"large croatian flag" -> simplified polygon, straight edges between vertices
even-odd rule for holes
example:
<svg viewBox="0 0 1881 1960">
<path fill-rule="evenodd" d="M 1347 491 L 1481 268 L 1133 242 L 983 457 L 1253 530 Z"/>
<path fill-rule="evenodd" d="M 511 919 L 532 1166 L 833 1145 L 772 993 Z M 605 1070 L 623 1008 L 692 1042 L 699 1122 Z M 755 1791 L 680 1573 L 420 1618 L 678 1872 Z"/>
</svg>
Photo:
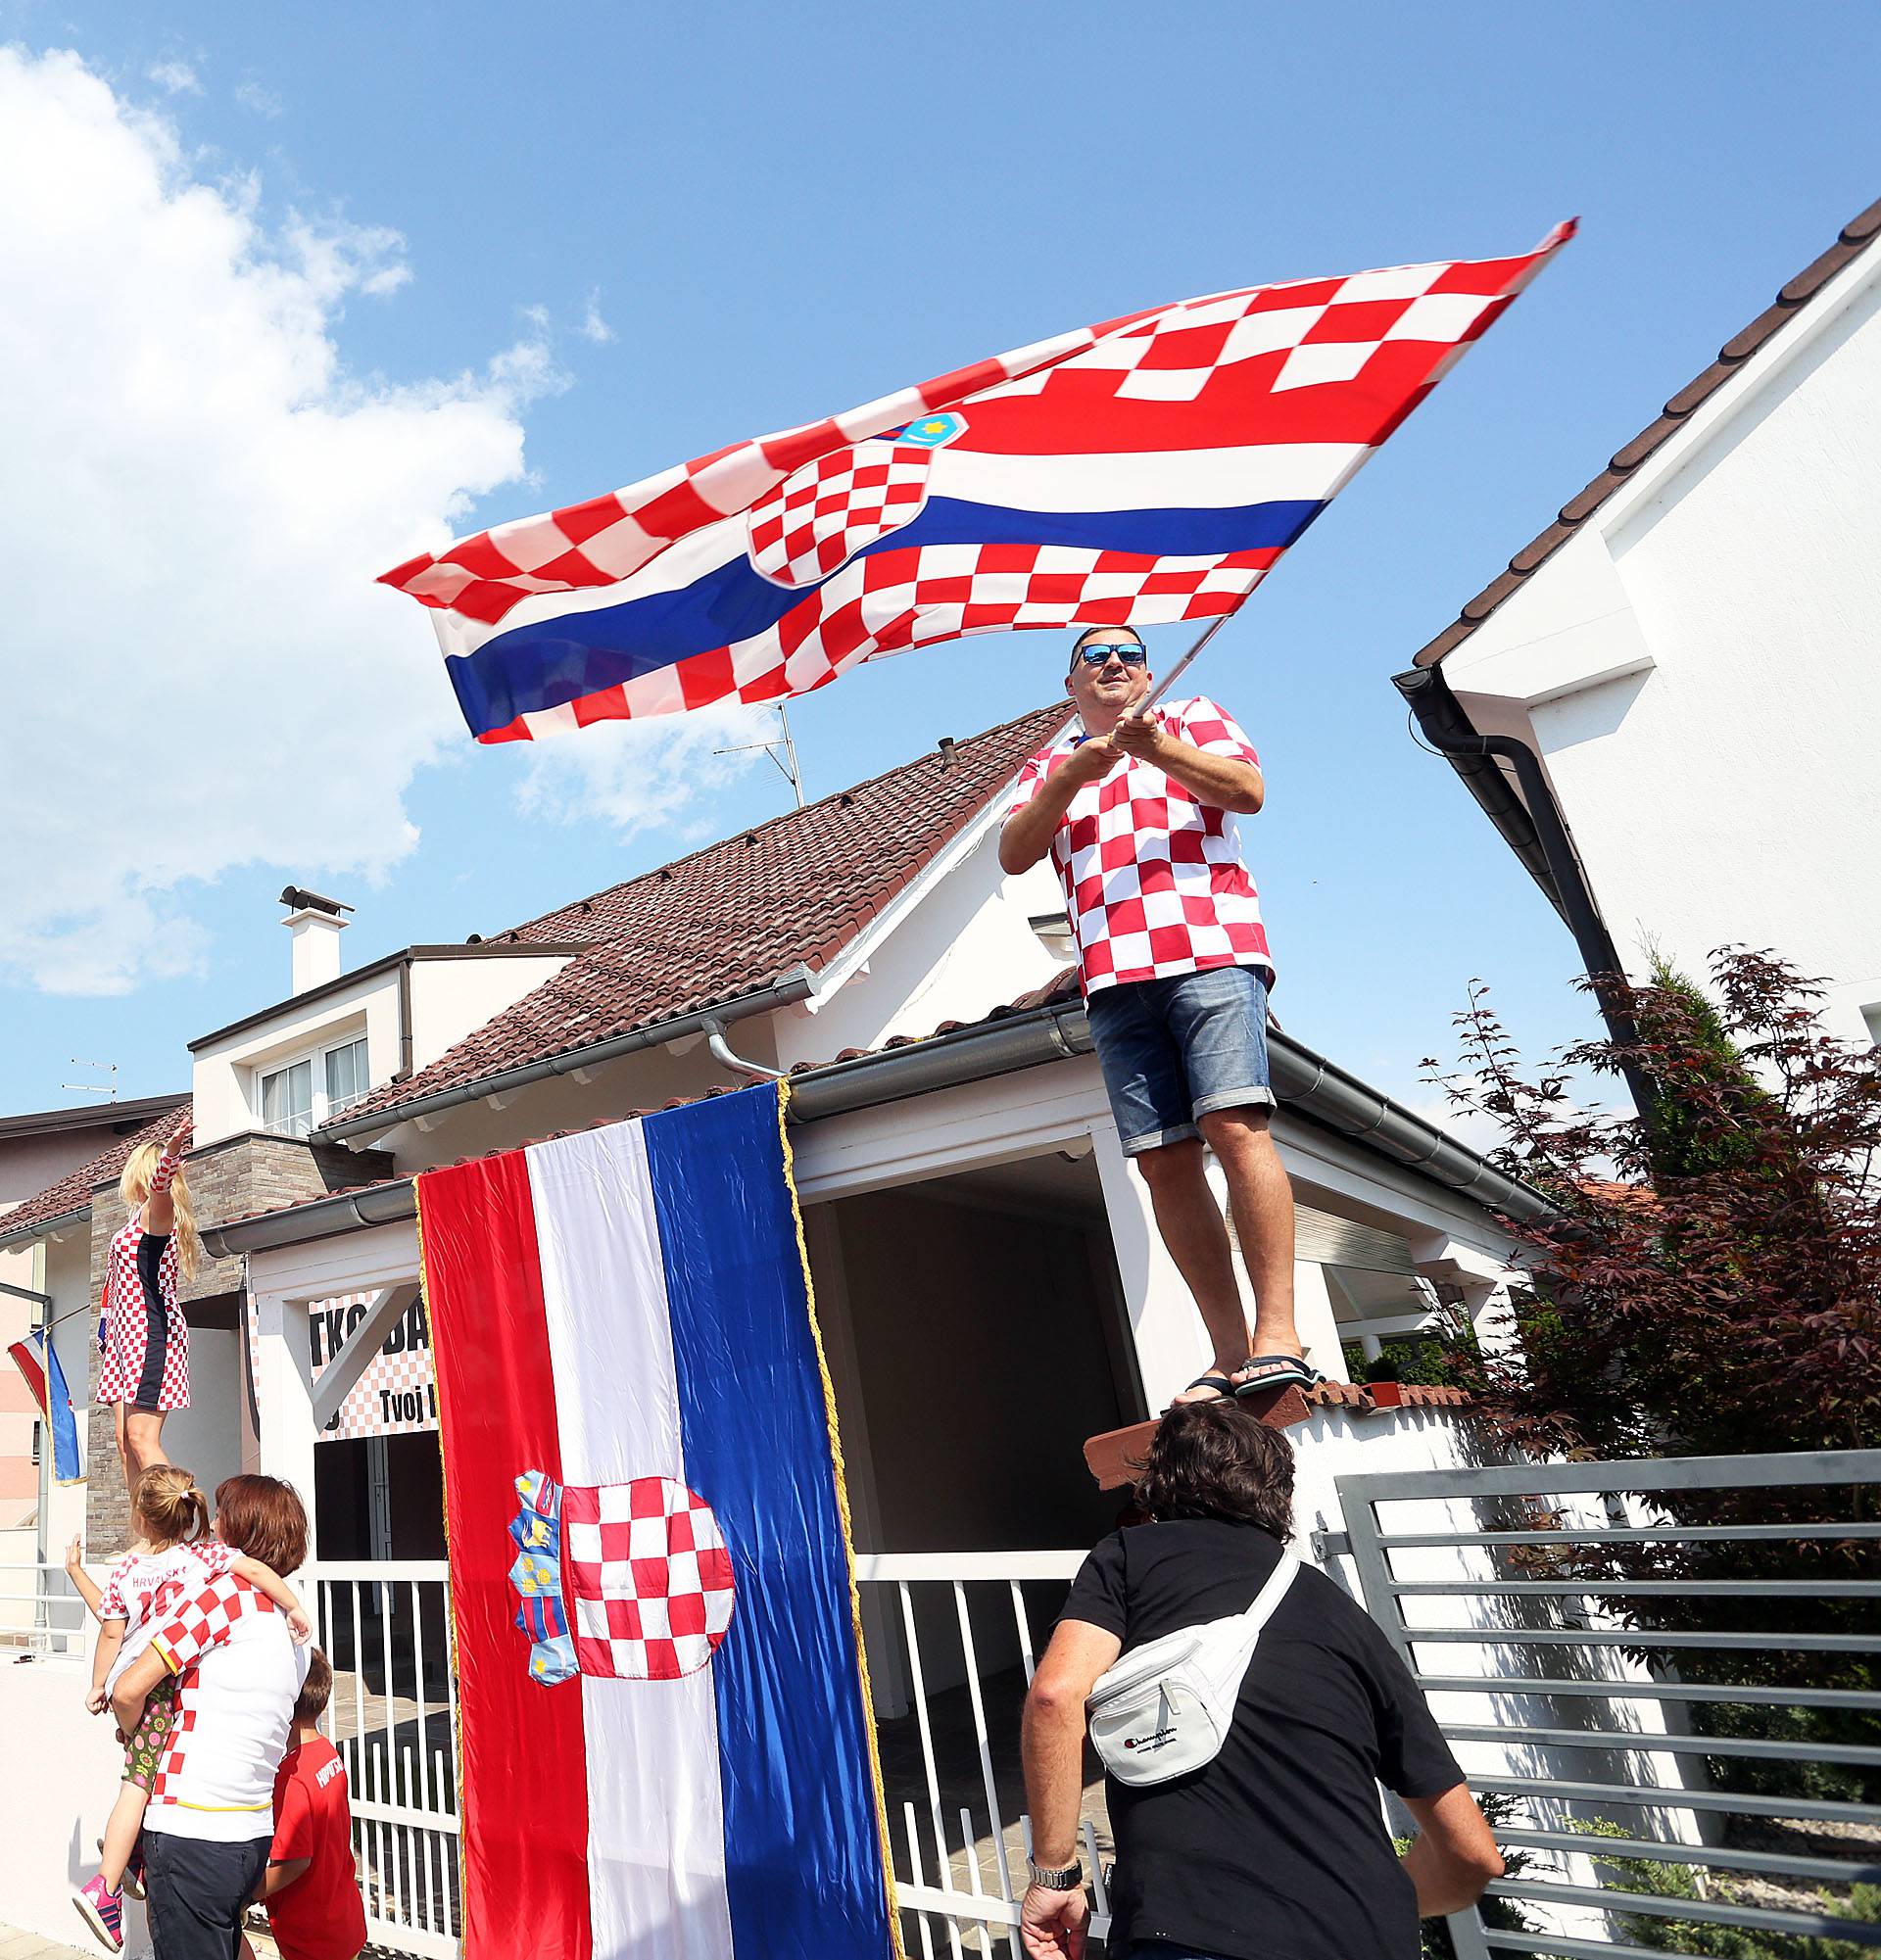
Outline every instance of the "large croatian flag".
<svg viewBox="0 0 1881 1960">
<path fill-rule="evenodd" d="M 729 698 L 757 703 L 812 691 L 872 656 L 973 633 L 1080 624 L 1147 625 L 1228 614 L 1575 228 L 1567 222 L 1527 255 L 1482 262 L 1441 262 L 1240 290 L 1150 309 L 996 357 L 829 419 L 729 447 L 606 496 L 474 535 L 382 575 L 430 608 L 463 715 L 480 741 L 521 740 L 593 722 L 682 711 Z"/>
<path fill-rule="evenodd" d="M 835 1435 L 809 1300 L 775 1087 L 766 1086 L 420 1176 L 418 1188 L 423 1266 L 439 1389 L 458 1692 L 465 1960 L 884 1960 L 896 1951 Z"/>
</svg>

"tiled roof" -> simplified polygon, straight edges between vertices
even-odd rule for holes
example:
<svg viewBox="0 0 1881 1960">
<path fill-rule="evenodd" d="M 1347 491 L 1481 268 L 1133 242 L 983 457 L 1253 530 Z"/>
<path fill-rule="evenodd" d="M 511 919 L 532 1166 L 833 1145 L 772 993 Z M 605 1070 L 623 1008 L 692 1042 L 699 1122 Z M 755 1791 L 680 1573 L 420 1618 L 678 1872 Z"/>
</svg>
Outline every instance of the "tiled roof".
<svg viewBox="0 0 1881 1960">
<path fill-rule="evenodd" d="M 191 1112 L 192 1103 L 186 1098 L 137 1129 L 116 1140 L 105 1150 L 21 1205 L 0 1215 L 0 1244 L 72 1214 L 88 1210 L 95 1185 L 116 1180 L 132 1151 L 145 1142 L 168 1142 Z"/>
<path fill-rule="evenodd" d="M 1836 243 L 1781 289 L 1772 305 L 1723 346 L 1714 361 L 1667 401 L 1660 416 L 1612 456 L 1608 467 L 1563 507 L 1555 520 L 1510 560 L 1507 570 L 1464 606 L 1460 616 L 1415 655 L 1416 667 L 1436 664 L 1478 628 L 1543 563 L 1750 359 L 1789 324 L 1835 275 L 1869 248 L 1881 230 L 1881 201 L 1876 201 L 1841 230 Z"/>
<path fill-rule="evenodd" d="M 501 938 L 521 943 L 592 942 L 555 976 L 406 1081 L 385 1084 L 345 1112 L 347 1125 L 425 1097 L 759 991 L 800 964 L 819 970 L 850 942 L 1061 727 L 1071 712 L 1063 702 L 924 755 L 909 764 L 518 927 Z"/>
</svg>

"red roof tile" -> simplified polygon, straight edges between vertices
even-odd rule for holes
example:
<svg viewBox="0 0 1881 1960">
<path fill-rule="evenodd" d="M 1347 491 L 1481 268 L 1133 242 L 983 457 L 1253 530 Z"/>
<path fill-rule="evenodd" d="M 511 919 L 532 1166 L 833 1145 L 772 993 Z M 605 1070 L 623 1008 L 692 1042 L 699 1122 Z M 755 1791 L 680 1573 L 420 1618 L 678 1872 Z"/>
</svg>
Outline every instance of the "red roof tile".
<svg viewBox="0 0 1881 1960">
<path fill-rule="evenodd" d="M 1881 201 L 1877 201 L 1844 227 L 1833 245 L 1781 289 L 1773 305 L 1723 345 L 1716 360 L 1671 397 L 1659 417 L 1613 455 L 1607 468 L 1562 507 L 1558 518 L 1511 559 L 1509 567 L 1464 606 L 1459 616 L 1414 656 L 1419 668 L 1436 664 L 1465 640 L 1583 524 L 1664 442 L 1749 359 L 1794 319 L 1837 273 L 1867 250 L 1881 232 Z"/>
<path fill-rule="evenodd" d="M 404 1082 L 387 1083 L 345 1111 L 346 1125 L 423 1098 L 758 991 L 800 964 L 821 969 L 848 944 L 1062 726 L 1071 710 L 1060 703 L 986 732 L 535 920 L 499 936 L 521 943 L 593 942 L 557 974 Z"/>
<path fill-rule="evenodd" d="M 128 1134 L 116 1139 L 107 1149 L 10 1212 L 0 1214 L 0 1242 L 89 1208 L 94 1186 L 117 1179 L 131 1152 L 145 1142 L 168 1142 L 194 1107 L 187 1099 Z"/>
</svg>

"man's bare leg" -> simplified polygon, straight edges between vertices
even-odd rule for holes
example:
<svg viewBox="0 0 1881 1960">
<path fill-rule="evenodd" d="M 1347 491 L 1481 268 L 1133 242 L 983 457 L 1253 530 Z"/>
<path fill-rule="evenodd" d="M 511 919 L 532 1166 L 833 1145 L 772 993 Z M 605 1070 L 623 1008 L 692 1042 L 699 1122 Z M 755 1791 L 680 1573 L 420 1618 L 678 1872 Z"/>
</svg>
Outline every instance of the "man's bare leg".
<svg viewBox="0 0 1881 1960">
<path fill-rule="evenodd" d="M 1230 1375 L 1250 1355 L 1248 1327 L 1225 1219 L 1206 1178 L 1204 1148 L 1198 1140 L 1186 1139 L 1140 1153 L 1134 1160 L 1150 1191 L 1157 1224 L 1165 1245 L 1196 1303 L 1212 1347 L 1211 1367 Z M 1200 1388 L 1176 1397 L 1177 1402 L 1210 1399 L 1211 1392 Z"/>
<path fill-rule="evenodd" d="M 1271 1135 L 1269 1110 L 1251 1107 L 1215 1112 L 1199 1118 L 1199 1126 L 1225 1171 L 1234 1221 L 1255 1296 L 1256 1310 L 1251 1353 L 1304 1355 L 1295 1322 L 1294 1302 L 1295 1219 L 1290 1182 Z"/>
</svg>

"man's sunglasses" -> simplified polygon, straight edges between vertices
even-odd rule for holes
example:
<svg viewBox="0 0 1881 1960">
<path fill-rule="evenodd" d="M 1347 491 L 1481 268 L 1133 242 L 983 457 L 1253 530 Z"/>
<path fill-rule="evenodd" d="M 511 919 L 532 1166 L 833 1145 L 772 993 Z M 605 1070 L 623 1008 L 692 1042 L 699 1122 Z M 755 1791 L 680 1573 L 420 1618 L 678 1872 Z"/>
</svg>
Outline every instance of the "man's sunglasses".
<svg viewBox="0 0 1881 1960">
<path fill-rule="evenodd" d="M 1101 667 L 1114 657 L 1128 667 L 1138 667 L 1146 665 L 1147 649 L 1141 645 L 1119 645 L 1102 644 L 1086 645 L 1077 649 L 1077 656 L 1089 666 Z"/>
</svg>

